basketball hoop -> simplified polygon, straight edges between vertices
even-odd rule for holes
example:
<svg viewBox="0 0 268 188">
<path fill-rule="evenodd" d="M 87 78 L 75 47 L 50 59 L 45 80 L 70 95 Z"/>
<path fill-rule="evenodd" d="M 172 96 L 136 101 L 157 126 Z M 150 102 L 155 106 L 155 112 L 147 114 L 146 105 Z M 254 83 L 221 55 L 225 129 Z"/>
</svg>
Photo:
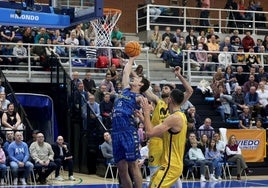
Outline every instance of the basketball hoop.
<svg viewBox="0 0 268 188">
<path fill-rule="evenodd" d="M 95 38 L 95 42 L 96 46 L 111 46 L 111 34 L 113 30 L 114 27 L 119 19 L 119 18 L 121 15 L 122 11 L 118 9 L 108 8 L 104 8 L 103 10 L 103 14 L 104 16 L 94 20 L 90 21 L 92 25 L 96 36 Z"/>
</svg>

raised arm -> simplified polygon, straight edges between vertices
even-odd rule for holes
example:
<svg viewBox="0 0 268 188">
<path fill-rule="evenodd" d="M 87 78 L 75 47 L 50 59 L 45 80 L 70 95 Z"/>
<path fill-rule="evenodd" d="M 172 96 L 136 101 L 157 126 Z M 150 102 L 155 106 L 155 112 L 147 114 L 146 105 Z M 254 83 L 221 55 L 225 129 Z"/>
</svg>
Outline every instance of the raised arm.
<svg viewBox="0 0 268 188">
<path fill-rule="evenodd" d="M 129 77 L 132 70 L 132 66 L 136 57 L 130 57 L 128 62 L 125 66 L 123 72 L 122 83 L 122 87 L 125 88 L 129 85 Z"/>
<path fill-rule="evenodd" d="M 184 99 L 182 103 L 180 104 L 184 104 L 191 96 L 193 92 L 193 90 L 191 86 L 181 74 L 181 67 L 177 66 L 176 68 L 175 66 L 175 74 L 181 82 L 185 89 L 186 90 L 184 94 Z"/>
</svg>

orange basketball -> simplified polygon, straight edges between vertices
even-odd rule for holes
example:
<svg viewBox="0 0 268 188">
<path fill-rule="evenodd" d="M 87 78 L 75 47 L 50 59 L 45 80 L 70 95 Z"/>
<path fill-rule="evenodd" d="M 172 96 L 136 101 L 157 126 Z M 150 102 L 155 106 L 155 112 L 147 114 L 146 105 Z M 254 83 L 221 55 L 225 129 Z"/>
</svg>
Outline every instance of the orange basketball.
<svg viewBox="0 0 268 188">
<path fill-rule="evenodd" d="M 138 56 L 141 52 L 141 48 L 140 44 L 136 41 L 131 41 L 127 43 L 126 43 L 125 47 L 125 51 L 126 55 L 128 55 L 130 57 Z"/>
</svg>

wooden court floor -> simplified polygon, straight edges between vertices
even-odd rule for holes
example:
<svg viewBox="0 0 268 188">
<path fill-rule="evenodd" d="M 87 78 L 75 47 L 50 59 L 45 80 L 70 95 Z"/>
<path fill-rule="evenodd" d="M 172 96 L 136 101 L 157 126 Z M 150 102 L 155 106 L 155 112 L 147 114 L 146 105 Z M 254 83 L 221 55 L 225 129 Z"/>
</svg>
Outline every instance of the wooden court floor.
<svg viewBox="0 0 268 188">
<path fill-rule="evenodd" d="M 26 188 L 39 187 L 47 187 L 60 188 L 67 187 L 88 188 L 86 187 L 93 188 L 119 188 L 118 181 L 112 181 L 114 180 L 107 178 L 109 179 L 104 180 L 104 178 L 96 175 L 90 175 L 86 174 L 74 173 L 74 175 L 76 179 L 76 181 L 70 181 L 66 179 L 69 178 L 63 175 L 63 177 L 67 180 L 61 181 L 56 181 L 51 178 L 55 176 L 52 176 L 48 178 L 48 184 L 46 185 L 35 185 L 19 186 L 21 185 L 15 186 L 1 186 L 4 187 L 22 187 Z M 198 180 L 194 181 L 188 180 L 182 180 L 181 187 L 182 188 L 241 188 L 251 187 L 254 188 L 268 188 L 268 176 L 248 176 L 246 180 L 243 176 L 241 181 L 237 181 L 236 179 L 230 180 L 223 180 L 219 182 L 199 182 Z M 144 180 L 143 188 L 147 188 L 149 183 Z M 66 171 L 64 174 L 68 174 Z"/>
</svg>

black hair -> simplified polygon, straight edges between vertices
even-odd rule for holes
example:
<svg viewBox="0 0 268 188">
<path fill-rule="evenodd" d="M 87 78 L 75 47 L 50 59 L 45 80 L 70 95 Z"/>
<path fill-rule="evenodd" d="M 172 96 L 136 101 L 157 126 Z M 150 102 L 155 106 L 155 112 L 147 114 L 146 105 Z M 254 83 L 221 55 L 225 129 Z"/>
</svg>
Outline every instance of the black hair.
<svg viewBox="0 0 268 188">
<path fill-rule="evenodd" d="M 176 89 L 170 84 L 165 84 L 163 85 L 169 87 L 171 91 L 174 89 Z"/>
<path fill-rule="evenodd" d="M 171 91 L 170 96 L 174 102 L 175 103 L 178 105 L 179 105 L 183 102 L 184 98 L 184 94 L 181 90 L 177 89 L 175 89 Z"/>
<path fill-rule="evenodd" d="M 150 86 L 150 84 L 149 80 L 148 80 L 144 77 L 142 77 L 141 83 L 142 81 L 143 85 L 140 89 L 140 93 L 142 93 L 146 91 Z"/>
</svg>

